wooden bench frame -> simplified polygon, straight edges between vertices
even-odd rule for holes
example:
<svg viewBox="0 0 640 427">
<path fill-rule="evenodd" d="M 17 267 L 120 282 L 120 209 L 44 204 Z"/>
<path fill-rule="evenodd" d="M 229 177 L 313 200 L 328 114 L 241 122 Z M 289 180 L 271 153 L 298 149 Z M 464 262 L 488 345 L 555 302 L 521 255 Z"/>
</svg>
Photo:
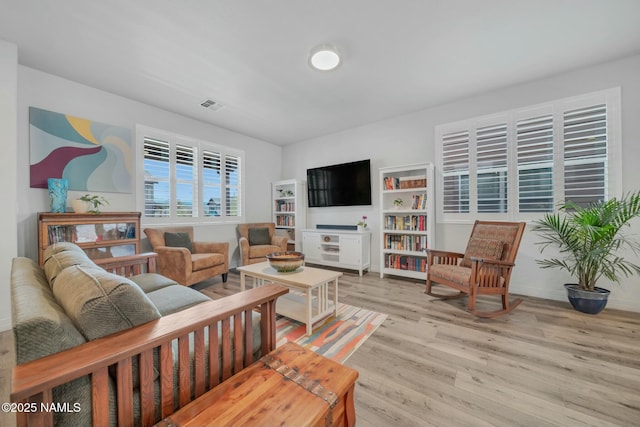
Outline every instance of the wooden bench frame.
<svg viewBox="0 0 640 427">
<path fill-rule="evenodd" d="M 53 403 L 53 388 L 87 375 L 91 377 L 93 426 L 106 426 L 110 424 L 109 412 L 109 367 L 114 365 L 118 368 L 115 376 L 117 403 L 117 425 L 122 426 L 134 426 L 132 367 L 132 360 L 139 355 L 141 418 L 143 427 L 155 424 L 154 377 L 154 349 L 159 349 L 160 412 L 163 419 L 174 412 L 175 406 L 182 407 L 226 379 L 253 363 L 252 326 L 252 313 L 256 308 L 261 314 L 261 353 L 266 354 L 275 348 L 275 305 L 278 297 L 288 292 L 287 287 L 271 284 L 216 300 L 208 301 L 181 311 L 124 331 L 91 341 L 73 348 L 16 366 L 12 373 L 11 402 L 49 405 Z M 141 254 L 99 262 L 110 271 L 118 268 L 131 272 L 138 269 L 152 272 L 156 254 Z M 38 411 L 17 413 L 17 426 L 53 426 L 53 412 Z M 208 334 L 209 348 L 221 348 L 221 364 L 217 352 L 209 352 L 209 369 L 208 382 L 205 373 L 205 334 Z M 178 340 L 178 383 L 174 385 L 172 340 Z M 194 381 L 192 385 L 189 334 L 193 334 Z M 178 389 L 178 402 L 174 402 L 174 389 Z M 244 351 L 232 352 L 233 347 Z"/>
</svg>

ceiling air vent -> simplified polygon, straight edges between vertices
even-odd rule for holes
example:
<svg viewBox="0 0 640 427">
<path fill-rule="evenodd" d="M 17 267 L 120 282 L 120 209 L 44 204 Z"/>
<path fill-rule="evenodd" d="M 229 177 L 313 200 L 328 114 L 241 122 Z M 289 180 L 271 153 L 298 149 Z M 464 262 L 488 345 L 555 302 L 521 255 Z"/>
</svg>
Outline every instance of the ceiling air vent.
<svg viewBox="0 0 640 427">
<path fill-rule="evenodd" d="M 223 105 L 215 101 L 210 99 L 207 99 L 202 102 L 201 103 L 200 105 L 206 108 L 208 108 L 212 110 L 217 111 L 223 107 Z"/>
</svg>

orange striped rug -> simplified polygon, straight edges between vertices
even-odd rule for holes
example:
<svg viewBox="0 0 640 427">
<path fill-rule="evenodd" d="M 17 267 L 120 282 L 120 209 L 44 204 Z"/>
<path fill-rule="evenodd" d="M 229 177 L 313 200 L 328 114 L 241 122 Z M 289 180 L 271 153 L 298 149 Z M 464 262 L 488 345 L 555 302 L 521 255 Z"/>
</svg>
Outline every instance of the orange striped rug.
<svg viewBox="0 0 640 427">
<path fill-rule="evenodd" d="M 338 303 L 337 317 L 332 316 L 315 325 L 311 336 L 305 336 L 306 328 L 304 324 L 278 315 L 276 326 L 277 347 L 289 341 L 293 341 L 302 346 L 337 362 L 344 363 L 353 352 L 366 341 L 383 322 L 387 318 L 386 314 L 376 312 L 344 304 Z"/>
</svg>

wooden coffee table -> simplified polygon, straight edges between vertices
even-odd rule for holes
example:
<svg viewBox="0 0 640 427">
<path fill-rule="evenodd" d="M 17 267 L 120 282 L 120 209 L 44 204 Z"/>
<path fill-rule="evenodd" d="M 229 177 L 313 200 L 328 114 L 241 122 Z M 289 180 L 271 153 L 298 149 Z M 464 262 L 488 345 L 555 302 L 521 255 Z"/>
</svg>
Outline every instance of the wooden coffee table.
<svg viewBox="0 0 640 427">
<path fill-rule="evenodd" d="M 355 383 L 359 374 L 353 369 L 321 356 L 294 343 L 288 342 L 199 397 L 160 422 L 155 427 L 227 426 L 242 427 L 281 426 L 286 427 L 319 426 L 352 427 L 356 422 L 354 399 Z"/>
<path fill-rule="evenodd" d="M 312 333 L 313 324 L 331 315 L 337 315 L 338 285 L 338 279 L 343 273 L 304 266 L 295 272 L 285 273 L 279 273 L 266 262 L 237 267 L 240 272 L 240 285 L 243 292 L 246 288 L 246 277 L 253 277 L 253 287 L 260 286 L 267 283 L 276 283 L 288 287 L 292 292 L 280 297 L 275 305 L 277 313 L 294 320 L 305 323 L 307 336 Z M 333 301 L 330 300 L 330 285 L 333 285 Z"/>
</svg>

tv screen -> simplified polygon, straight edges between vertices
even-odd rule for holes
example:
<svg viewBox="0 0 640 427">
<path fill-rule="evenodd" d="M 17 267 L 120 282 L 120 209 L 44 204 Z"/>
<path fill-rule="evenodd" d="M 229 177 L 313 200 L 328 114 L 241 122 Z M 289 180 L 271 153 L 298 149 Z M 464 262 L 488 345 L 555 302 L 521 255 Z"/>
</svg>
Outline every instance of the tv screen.
<svg viewBox="0 0 640 427">
<path fill-rule="evenodd" d="M 370 159 L 359 161 L 307 169 L 308 206 L 313 207 L 347 206 L 364 205 L 371 205 L 371 186 Z"/>
</svg>

